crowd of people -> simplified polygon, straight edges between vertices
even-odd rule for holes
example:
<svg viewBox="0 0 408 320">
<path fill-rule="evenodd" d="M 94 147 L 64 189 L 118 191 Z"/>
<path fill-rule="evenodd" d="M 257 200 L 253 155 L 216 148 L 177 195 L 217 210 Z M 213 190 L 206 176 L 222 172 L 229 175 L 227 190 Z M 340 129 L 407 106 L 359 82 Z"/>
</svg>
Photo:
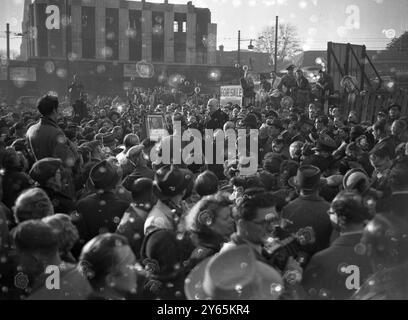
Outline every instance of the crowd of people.
<svg viewBox="0 0 408 320">
<path fill-rule="evenodd" d="M 304 93 L 310 89 L 299 71 L 296 79 L 292 69 L 278 84 L 270 84 L 271 97 L 262 104 L 251 104 L 252 95 L 245 97 L 243 106 L 228 104 L 221 106 L 216 97 L 202 103 L 192 99 L 181 103 L 151 99 L 152 95 L 137 91 L 131 100 L 99 97 L 95 102 L 86 101 L 79 84 L 72 85 L 73 111 L 72 115 L 62 114 L 58 97 L 47 95 L 41 98 L 35 111 L 2 110 L 0 150 L 1 179 L 0 208 L 0 300 L 66 300 L 76 299 L 107 300 L 130 299 L 203 300 L 350 299 L 408 299 L 408 221 L 406 209 L 408 201 L 408 122 L 399 105 L 394 104 L 380 112 L 374 122 L 361 122 L 354 111 L 344 114 L 340 106 L 332 105 L 329 114 L 325 114 L 320 100 Z M 214 131 L 214 136 L 204 135 L 206 139 L 225 139 L 224 163 L 209 164 L 157 163 L 151 158 L 152 150 L 163 150 L 163 144 L 192 129 Z M 251 131 L 258 130 L 257 150 L 230 159 L 228 139 L 229 131 L 245 130 L 251 142 Z M 145 130 L 144 117 L 149 114 L 162 115 L 169 136 L 155 142 Z M 244 157 L 256 158 L 258 169 L 253 175 L 241 175 Z M 57 266 L 59 271 L 58 289 L 49 288 L 50 266 Z M 330 90 L 329 76 L 323 73 L 320 88 Z M 183 150 L 171 149 L 172 157 Z"/>
</svg>

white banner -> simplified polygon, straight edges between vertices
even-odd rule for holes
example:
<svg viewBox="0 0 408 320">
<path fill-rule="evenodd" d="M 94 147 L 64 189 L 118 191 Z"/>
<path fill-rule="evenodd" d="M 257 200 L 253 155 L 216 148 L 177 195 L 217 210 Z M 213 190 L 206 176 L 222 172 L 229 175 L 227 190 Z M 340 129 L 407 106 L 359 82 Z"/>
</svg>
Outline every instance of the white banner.
<svg viewBox="0 0 408 320">
<path fill-rule="evenodd" d="M 224 86 L 220 87 L 220 102 L 222 106 L 226 105 L 229 101 L 233 104 L 237 104 L 242 107 L 242 100 L 243 94 L 242 87 L 238 85 L 239 86 Z"/>
</svg>

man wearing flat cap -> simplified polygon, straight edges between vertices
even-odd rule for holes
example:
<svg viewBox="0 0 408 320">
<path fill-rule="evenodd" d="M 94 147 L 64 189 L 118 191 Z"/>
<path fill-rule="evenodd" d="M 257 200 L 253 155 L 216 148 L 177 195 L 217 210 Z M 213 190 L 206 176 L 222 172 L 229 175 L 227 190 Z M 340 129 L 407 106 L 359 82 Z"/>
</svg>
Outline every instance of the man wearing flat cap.
<svg viewBox="0 0 408 320">
<path fill-rule="evenodd" d="M 144 238 L 144 225 L 147 217 L 150 211 L 157 201 L 153 191 L 153 180 L 146 178 L 141 178 L 134 181 L 129 188 L 132 193 L 133 200 L 124 215 L 116 231 L 119 234 L 126 237 L 137 259 L 140 260 L 140 251 Z"/>
<path fill-rule="evenodd" d="M 90 160 L 95 162 L 99 162 L 102 160 L 103 156 L 101 148 L 102 145 L 100 140 L 93 140 L 95 141 L 86 142 L 82 144 L 81 144 L 79 148 L 85 148 L 88 150 L 90 150 Z"/>
<path fill-rule="evenodd" d="M 297 84 L 296 79 L 294 73 L 294 69 L 297 68 L 293 65 L 290 65 L 286 70 L 289 72 L 284 76 L 282 78 L 278 86 L 279 91 L 284 92 L 286 96 L 289 96 L 294 97 L 294 92 L 297 87 Z"/>
<path fill-rule="evenodd" d="M 158 196 L 159 200 L 148 216 L 144 229 L 146 234 L 157 228 L 173 230 L 174 231 L 178 230 L 176 221 L 181 217 L 186 210 L 185 204 L 183 200 L 188 191 L 188 189 L 193 187 L 193 175 L 189 170 L 180 168 L 172 165 L 168 165 L 159 169 L 156 173 L 154 181 L 155 190 Z"/>
<path fill-rule="evenodd" d="M 321 170 L 322 174 L 327 174 L 328 170 L 332 169 L 333 165 L 335 162 L 332 153 L 337 149 L 338 145 L 329 135 L 325 134 L 320 134 L 318 138 L 315 143 L 316 146 L 312 149 L 315 152 L 312 155 L 305 157 L 301 164 L 306 165 L 312 165 L 317 167 Z"/>
<path fill-rule="evenodd" d="M 91 169 L 89 176 L 89 183 L 94 188 L 95 192 L 88 196 L 78 201 L 76 205 L 76 214 L 74 214 L 73 221 L 77 227 L 79 232 L 81 244 L 83 244 L 100 234 L 109 232 L 111 233 L 115 232 L 125 211 L 129 206 L 129 202 L 121 200 L 116 193 L 116 188 L 120 182 L 121 178 L 119 171 L 111 162 L 105 160 L 100 162 Z"/>
</svg>

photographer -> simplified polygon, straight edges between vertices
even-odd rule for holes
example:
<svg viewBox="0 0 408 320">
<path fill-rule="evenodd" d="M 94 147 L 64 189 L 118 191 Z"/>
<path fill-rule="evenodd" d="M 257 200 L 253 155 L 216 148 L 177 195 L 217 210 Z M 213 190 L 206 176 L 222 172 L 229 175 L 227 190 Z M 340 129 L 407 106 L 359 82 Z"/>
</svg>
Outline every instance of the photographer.
<svg viewBox="0 0 408 320">
<path fill-rule="evenodd" d="M 233 212 L 233 216 L 236 222 L 236 233 L 232 235 L 229 243 L 224 244 L 221 253 L 244 244 L 249 246 L 253 251 L 257 260 L 272 266 L 275 270 L 280 271 L 287 285 L 284 295 L 291 299 L 296 298 L 298 289 L 297 284 L 301 281 L 302 273 L 301 263 L 303 260 L 303 255 L 301 251 L 302 244 L 302 240 L 296 236 L 285 231 L 285 221 L 282 220 L 276 209 L 278 202 L 272 195 L 261 188 L 255 188 L 251 189 L 247 189 L 237 201 L 237 205 Z M 303 237 L 307 243 L 309 237 L 304 233 Z"/>
</svg>

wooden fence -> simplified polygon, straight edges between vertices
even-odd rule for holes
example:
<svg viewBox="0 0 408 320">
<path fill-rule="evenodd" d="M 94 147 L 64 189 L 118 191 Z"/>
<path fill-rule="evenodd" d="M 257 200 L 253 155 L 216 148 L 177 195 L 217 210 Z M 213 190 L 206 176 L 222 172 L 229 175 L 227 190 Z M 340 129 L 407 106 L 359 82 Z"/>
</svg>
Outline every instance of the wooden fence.
<svg viewBox="0 0 408 320">
<path fill-rule="evenodd" d="M 371 122 L 375 121 L 376 116 L 379 111 L 385 111 L 393 104 L 399 104 L 402 108 L 402 115 L 408 115 L 408 90 L 399 90 L 393 93 L 385 92 L 375 92 L 367 93 L 364 95 L 351 96 L 345 95 L 342 100 L 342 104 L 343 114 L 347 115 L 351 111 L 356 111 L 361 122 L 367 121 Z"/>
</svg>

